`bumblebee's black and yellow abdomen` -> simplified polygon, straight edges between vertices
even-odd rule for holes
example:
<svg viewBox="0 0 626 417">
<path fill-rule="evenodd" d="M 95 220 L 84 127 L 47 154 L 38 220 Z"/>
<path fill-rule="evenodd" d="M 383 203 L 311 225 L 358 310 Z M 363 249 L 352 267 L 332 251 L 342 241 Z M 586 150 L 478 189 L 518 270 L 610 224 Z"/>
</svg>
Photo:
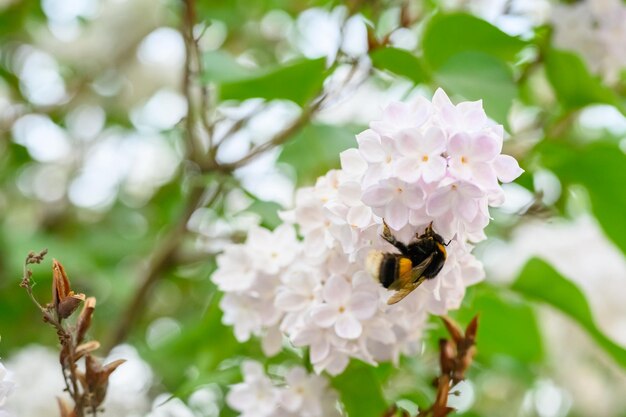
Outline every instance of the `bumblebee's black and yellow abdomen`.
<svg viewBox="0 0 626 417">
<path fill-rule="evenodd" d="M 399 276 L 409 273 L 413 265 L 410 259 L 404 256 L 396 254 L 373 251 L 368 258 L 367 263 L 367 268 L 370 273 L 375 279 L 379 280 L 383 287 L 388 288 L 397 280 Z"/>
<path fill-rule="evenodd" d="M 399 250 L 400 254 L 375 251 L 370 252 L 366 261 L 366 268 L 373 278 L 380 282 L 384 288 L 397 291 L 388 301 L 388 304 L 395 304 L 404 298 L 426 280 L 435 278 L 442 269 L 447 257 L 446 246 L 442 237 L 433 231 L 432 224 L 428 226 L 424 234 L 416 236 L 415 240 L 407 245 L 400 242 L 394 237 L 387 225 L 383 222 L 383 238 Z"/>
</svg>

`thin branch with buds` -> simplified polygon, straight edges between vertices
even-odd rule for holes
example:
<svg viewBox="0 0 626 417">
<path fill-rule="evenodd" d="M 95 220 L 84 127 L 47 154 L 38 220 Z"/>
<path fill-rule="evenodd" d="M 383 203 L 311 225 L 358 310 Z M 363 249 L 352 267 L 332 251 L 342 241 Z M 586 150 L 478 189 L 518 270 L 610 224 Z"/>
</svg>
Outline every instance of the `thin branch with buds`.
<svg viewBox="0 0 626 417">
<path fill-rule="evenodd" d="M 451 339 L 439 339 L 439 346 L 440 354 L 439 358 L 441 374 L 433 381 L 437 391 L 435 402 L 430 407 L 420 411 L 415 417 L 445 417 L 455 410 L 447 405 L 448 399 L 452 389 L 460 382 L 465 379 L 465 374 L 469 368 L 476 352 L 476 337 L 478 326 L 478 316 L 474 317 L 468 325 L 464 333 L 458 325 L 448 317 L 443 315 L 442 319 Z M 399 411 L 397 406 L 393 405 L 380 417 L 411 417 L 406 410 Z"/>
<path fill-rule="evenodd" d="M 87 297 L 83 294 L 77 294 L 72 291 L 69 280 L 62 265 L 57 260 L 53 260 L 52 301 L 45 306 L 39 303 L 32 291 L 33 286 L 32 275 L 29 265 L 39 264 L 43 261 L 48 250 L 44 250 L 38 253 L 30 252 L 25 260 L 22 279 L 20 286 L 25 289 L 30 299 L 42 314 L 44 321 L 54 327 L 61 347 L 60 360 L 66 390 L 73 401 L 73 406 L 67 403 L 65 399 L 59 397 L 58 401 L 61 417 L 84 417 L 89 413 L 95 417 L 99 411 L 106 395 L 109 376 L 126 360 L 119 360 L 103 365 L 101 361 L 92 356 L 92 352 L 99 348 L 100 343 L 94 340 L 85 342 L 85 336 L 91 325 L 92 319 L 97 300 L 93 297 Z M 83 308 L 74 325 L 66 322 L 82 303 Z M 85 371 L 79 370 L 78 361 L 85 358 Z"/>
<path fill-rule="evenodd" d="M 198 169 L 188 174 L 192 175 L 216 173 L 221 174 L 230 174 L 234 171 L 245 166 L 268 151 L 285 143 L 311 121 L 328 97 L 323 88 L 315 98 L 305 105 L 299 117 L 268 141 L 251 149 L 248 153 L 236 161 L 227 163 L 218 162 L 217 155 L 220 145 L 231 138 L 239 129 L 247 124 L 259 111 L 256 110 L 236 123 L 218 143 L 214 139 L 213 134 L 217 120 L 213 120 L 210 116 L 212 112 L 209 90 L 198 78 L 203 72 L 202 55 L 198 40 L 194 33 L 194 27 L 197 21 L 195 0 L 182 0 L 183 11 L 181 32 L 184 40 L 187 54 L 182 84 L 182 89 L 188 103 L 188 113 L 185 123 L 185 135 L 186 157 L 189 162 Z M 164 272 L 176 262 L 178 249 L 187 232 L 187 224 L 194 211 L 201 206 L 208 207 L 222 195 L 224 188 L 219 183 L 223 177 L 218 177 L 216 189 L 208 201 L 204 201 L 206 189 L 193 181 L 189 181 L 191 187 L 182 212 L 177 222 L 166 234 L 154 251 L 148 266 L 139 280 L 139 284 L 113 334 L 111 341 L 107 345 L 107 350 L 125 340 L 136 320 L 143 312 L 146 298 Z M 204 149 L 199 133 L 201 128 L 208 139 L 208 150 Z M 344 86 L 354 77 L 356 63 L 351 63 L 353 67 L 343 85 Z M 199 88 L 200 94 L 199 101 L 195 95 Z"/>
</svg>

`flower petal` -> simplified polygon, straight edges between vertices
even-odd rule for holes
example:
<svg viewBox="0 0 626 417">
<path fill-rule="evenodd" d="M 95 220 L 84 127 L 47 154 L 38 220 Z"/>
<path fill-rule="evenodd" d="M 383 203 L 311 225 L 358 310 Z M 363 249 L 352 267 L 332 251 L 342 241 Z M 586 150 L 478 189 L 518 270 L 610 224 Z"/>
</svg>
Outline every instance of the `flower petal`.
<svg viewBox="0 0 626 417">
<path fill-rule="evenodd" d="M 446 190 L 441 190 L 430 196 L 427 202 L 426 206 L 426 210 L 429 216 L 437 217 L 442 215 L 450 210 L 452 201 L 452 195 L 450 191 Z"/>
<path fill-rule="evenodd" d="M 360 228 L 364 228 L 370 225 L 372 218 L 372 211 L 370 207 L 364 205 L 361 205 L 350 208 L 348 212 L 347 220 L 350 225 L 355 226 Z"/>
<path fill-rule="evenodd" d="M 318 363 L 325 359 L 328 355 L 330 351 L 330 343 L 326 337 L 319 337 L 310 346 L 310 358 L 312 363 Z"/>
<path fill-rule="evenodd" d="M 499 155 L 494 162 L 494 166 L 497 176 L 502 182 L 506 183 L 511 182 L 521 175 L 525 171 L 520 168 L 518 163 L 516 159 L 511 156 L 507 155 Z"/>
<path fill-rule="evenodd" d="M 472 199 L 459 199 L 455 208 L 457 212 L 464 220 L 469 222 L 475 218 L 478 211 L 478 205 L 476 201 Z"/>
<path fill-rule="evenodd" d="M 406 182 L 411 183 L 415 182 L 421 177 L 420 160 L 414 157 L 405 157 L 400 159 L 399 159 L 395 166 L 395 173 L 397 177 Z"/>
<path fill-rule="evenodd" d="M 470 152 L 471 140 L 470 136 L 466 133 L 462 132 L 458 132 L 452 136 L 449 140 L 447 148 L 448 154 L 452 156 L 467 156 Z"/>
<path fill-rule="evenodd" d="M 396 144 L 398 151 L 402 154 L 407 156 L 416 154 L 420 147 L 420 143 L 423 139 L 422 135 L 415 129 L 405 129 L 398 133 Z"/>
<path fill-rule="evenodd" d="M 291 291 L 280 291 L 276 296 L 274 304 L 278 308 L 284 311 L 298 311 L 302 309 L 306 305 L 306 301 L 304 297 Z"/>
<path fill-rule="evenodd" d="M 385 220 L 390 227 L 396 230 L 399 230 L 407 224 L 408 220 L 408 209 L 401 201 L 397 200 L 393 200 L 385 206 Z"/>
<path fill-rule="evenodd" d="M 423 136 L 422 142 L 420 144 L 420 150 L 430 155 L 437 155 L 442 153 L 445 149 L 446 142 L 446 138 L 444 132 L 440 128 L 435 126 L 430 126 Z"/>
<path fill-rule="evenodd" d="M 314 323 L 323 328 L 329 327 L 333 325 L 336 321 L 338 314 L 337 308 L 327 304 L 326 304 L 316 306 L 311 309 L 311 317 Z"/>
<path fill-rule="evenodd" d="M 486 124 L 488 120 L 487 116 L 483 108 L 482 100 L 479 100 L 471 102 L 463 102 L 459 103 L 456 107 L 459 112 L 463 115 L 463 120 L 466 128 L 472 127 L 477 130 L 483 128 Z"/>
<path fill-rule="evenodd" d="M 438 181 L 444 177 L 446 173 L 447 163 L 446 159 L 440 156 L 431 157 L 431 156 L 426 164 L 424 164 L 422 171 L 422 176 L 423 180 L 427 183 Z"/>
<path fill-rule="evenodd" d="M 282 337 L 282 333 L 278 327 L 274 326 L 268 330 L 262 339 L 262 349 L 264 354 L 268 357 L 274 356 L 280 352 L 282 348 L 282 343 L 283 339 Z"/>
<path fill-rule="evenodd" d="M 340 315 L 335 324 L 335 331 L 338 336 L 347 339 L 356 339 L 361 335 L 362 331 L 362 325 L 352 314 L 344 313 Z"/>
<path fill-rule="evenodd" d="M 421 207 L 424 205 L 425 199 L 424 193 L 421 188 L 417 187 L 406 188 L 402 195 L 402 203 L 411 209 L 416 209 Z"/>
<path fill-rule="evenodd" d="M 374 315 L 377 310 L 378 306 L 378 296 L 369 292 L 359 291 L 354 293 L 351 299 L 350 305 L 350 309 L 353 315 L 357 318 L 361 320 L 369 319 Z"/>
<path fill-rule="evenodd" d="M 471 145 L 469 152 L 472 161 L 490 161 L 500 154 L 502 146 L 502 141 L 492 135 L 480 134 L 472 138 Z"/>
<path fill-rule="evenodd" d="M 390 202 L 393 197 L 393 191 L 391 188 L 379 183 L 366 189 L 361 198 L 362 202 L 367 205 L 371 207 L 378 207 L 383 206 Z"/>
<path fill-rule="evenodd" d="M 383 160 L 385 153 L 381 145 L 379 135 L 371 129 L 368 129 L 362 132 L 355 136 L 359 145 L 359 150 L 364 159 L 369 162 L 379 162 Z"/>
<path fill-rule="evenodd" d="M 332 305 L 339 305 L 347 303 L 351 295 L 352 289 L 350 284 L 343 277 L 336 275 L 332 275 L 326 283 L 323 290 L 323 295 L 325 301 Z"/>
<path fill-rule="evenodd" d="M 367 167 L 367 164 L 357 149 L 351 148 L 340 153 L 340 158 L 342 170 L 353 176 L 359 176 L 363 174 Z"/>
<path fill-rule="evenodd" d="M 472 171 L 473 177 L 477 185 L 486 190 L 492 190 L 498 188 L 497 176 L 494 169 L 490 163 L 480 162 L 472 165 Z"/>
<path fill-rule="evenodd" d="M 346 181 L 339 185 L 338 190 L 338 195 L 341 201 L 349 206 L 353 206 L 361 203 L 361 187 L 359 183 L 355 181 Z"/>
</svg>

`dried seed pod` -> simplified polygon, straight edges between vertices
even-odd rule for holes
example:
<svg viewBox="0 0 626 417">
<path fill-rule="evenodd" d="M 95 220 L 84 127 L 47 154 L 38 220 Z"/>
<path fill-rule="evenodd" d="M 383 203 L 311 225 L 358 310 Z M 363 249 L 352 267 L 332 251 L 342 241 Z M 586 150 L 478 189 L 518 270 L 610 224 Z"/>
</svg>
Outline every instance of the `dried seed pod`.
<svg viewBox="0 0 626 417">
<path fill-rule="evenodd" d="M 76 417 L 76 413 L 74 409 L 63 399 L 59 397 L 57 397 L 57 401 L 60 411 L 60 416 L 63 417 Z"/>
<path fill-rule="evenodd" d="M 57 314 L 60 319 L 64 319 L 68 317 L 77 309 L 81 302 L 85 300 L 85 294 L 75 294 L 71 289 L 69 280 L 61 263 L 54 259 L 53 262 L 53 273 L 52 296 L 52 305 Z"/>
<path fill-rule="evenodd" d="M 95 341 L 90 341 L 82 344 L 77 347 L 76 346 L 74 360 L 76 361 L 83 357 L 84 356 L 100 348 L 100 344 L 99 342 L 94 340 Z"/>
<path fill-rule="evenodd" d="M 86 333 L 90 327 L 93 314 L 95 310 L 96 302 L 96 297 L 88 297 L 85 302 L 77 323 L 76 343 L 79 344 L 83 341 Z"/>
<path fill-rule="evenodd" d="M 447 316 L 442 316 L 441 318 L 449 333 L 456 344 L 459 344 L 463 340 L 463 336 L 462 331 L 458 325 Z"/>
<path fill-rule="evenodd" d="M 86 385 L 86 390 L 89 394 L 88 402 L 91 407 L 98 407 L 104 400 L 108 387 L 108 380 L 110 375 L 122 364 L 127 361 L 122 359 L 114 361 L 103 366 L 102 365 L 101 361 L 95 358 L 91 354 L 86 354 L 86 371 L 85 375 Z"/>
</svg>

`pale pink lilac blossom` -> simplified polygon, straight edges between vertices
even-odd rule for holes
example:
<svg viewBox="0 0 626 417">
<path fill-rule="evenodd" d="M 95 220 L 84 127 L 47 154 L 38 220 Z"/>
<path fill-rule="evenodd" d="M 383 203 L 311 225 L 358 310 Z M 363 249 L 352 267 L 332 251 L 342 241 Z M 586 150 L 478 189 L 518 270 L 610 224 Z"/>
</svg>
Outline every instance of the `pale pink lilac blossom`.
<svg viewBox="0 0 626 417">
<path fill-rule="evenodd" d="M 14 389 L 14 383 L 9 377 L 8 372 L 1 362 L 0 364 L 0 413 L 4 412 L 4 406 L 7 399 Z M 9 415 L 7 411 L 7 415 Z"/>
<path fill-rule="evenodd" d="M 384 361 L 398 362 L 400 355 L 420 352 L 420 340 L 429 314 L 443 314 L 460 306 L 467 287 L 485 278 L 482 266 L 471 253 L 474 243 L 485 238 L 484 229 L 490 221 L 489 207 L 502 204 L 504 194 L 499 182 L 513 181 L 523 172 L 513 157 L 501 154 L 504 130 L 486 116 L 480 101 L 454 104 L 442 90 L 437 90 L 432 101 L 420 98 L 410 103 L 392 103 L 383 111 L 382 118 L 370 124 L 370 128 L 357 136 L 358 147 L 340 153 L 341 169 L 331 171 L 317 180 L 315 186 L 297 190 L 295 209 L 280 214 L 284 224 L 272 232 L 258 228 L 251 231 L 247 242 L 227 248 L 218 258 L 218 268 L 212 279 L 225 294 L 221 302 L 224 323 L 233 325 L 237 339 L 243 342 L 254 336 L 273 341 L 271 353 L 277 353 L 283 337 L 296 347 L 307 348 L 315 372 L 342 373 L 352 357 L 374 364 Z M 400 241 L 408 242 L 432 223 L 435 230 L 448 242 L 446 263 L 435 279 L 429 280 L 398 304 L 386 305 L 390 294 L 366 272 L 365 262 L 370 250 L 397 251 L 380 237 L 383 217 Z M 294 228 L 299 230 L 302 239 L 296 239 Z"/>
<path fill-rule="evenodd" d="M 623 45 L 626 41 L 626 5 L 620 0 L 585 0 L 570 4 L 559 4 L 554 6 L 551 19 L 554 27 L 554 43 L 556 47 L 573 51 L 581 55 L 586 64 L 592 72 L 600 74 L 608 84 L 614 84 L 619 81 L 622 73 L 626 68 L 626 49 Z"/>
<path fill-rule="evenodd" d="M 241 413 L 238 417 L 339 417 L 340 414 L 337 409 L 337 395 L 328 386 L 328 381 L 321 376 L 308 374 L 303 367 L 294 367 L 289 369 L 280 381 L 272 380 L 265 372 L 261 364 L 254 361 L 245 361 L 242 365 L 243 382 L 236 384 L 231 387 L 226 399 L 227 404 L 233 409 Z"/>
</svg>

